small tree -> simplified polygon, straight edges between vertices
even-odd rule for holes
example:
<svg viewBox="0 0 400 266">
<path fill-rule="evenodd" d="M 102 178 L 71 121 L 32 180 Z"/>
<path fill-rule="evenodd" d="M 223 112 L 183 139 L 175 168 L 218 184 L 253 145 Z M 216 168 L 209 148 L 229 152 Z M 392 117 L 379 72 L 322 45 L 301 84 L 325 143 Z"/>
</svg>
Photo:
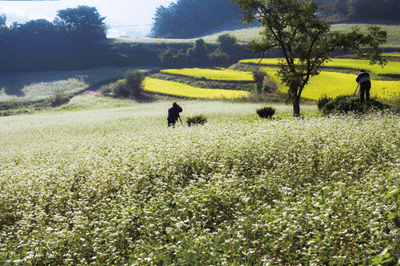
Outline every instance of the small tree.
<svg viewBox="0 0 400 266">
<path fill-rule="evenodd" d="M 253 78 L 256 83 L 256 89 L 258 93 L 261 93 L 263 90 L 263 86 L 264 82 L 265 74 L 259 71 L 255 71 L 254 73 L 253 71 Z"/>
<path fill-rule="evenodd" d="M 62 10 L 57 11 L 57 17 L 54 22 L 60 28 L 64 28 L 66 32 L 72 36 L 75 39 L 79 40 L 80 42 L 85 41 L 90 42 L 102 40 L 106 40 L 106 32 L 107 28 L 104 22 L 106 17 L 101 17 L 96 7 L 83 6 L 79 6 L 75 8 L 69 8 Z"/>
<path fill-rule="evenodd" d="M 283 83 L 289 87 L 288 96 L 293 99 L 293 112 L 294 116 L 300 116 L 300 101 L 303 90 L 311 77 L 319 74 L 321 66 L 331 58 L 331 53 L 337 49 L 342 49 L 347 52 L 350 49 L 356 49 L 359 55 L 365 56 L 369 59 L 371 64 L 379 63 L 383 66 L 387 61 L 381 56 L 382 51 L 379 46 L 387 41 L 387 33 L 376 26 L 369 26 L 367 34 L 360 33 L 360 28 L 355 28 L 350 32 L 346 33 L 334 32 L 330 32 L 330 26 L 327 22 L 316 19 L 317 5 L 314 0 L 228 0 L 231 2 L 236 3 L 246 12 L 243 18 L 245 24 L 251 23 L 255 20 L 259 20 L 265 30 L 261 33 L 264 37 L 262 42 L 254 40 L 250 42 L 250 46 L 254 53 L 267 52 L 274 48 L 280 49 L 283 54 L 283 58 L 280 64 L 280 69 L 278 73 Z M 371 49 L 367 52 L 363 51 L 361 47 L 370 47 Z"/>
<path fill-rule="evenodd" d="M 229 54 L 234 52 L 233 50 L 237 42 L 237 40 L 235 37 L 228 34 L 223 34 L 218 36 L 217 41 L 219 43 L 219 47 L 221 51 L 229 55 Z"/>
<path fill-rule="evenodd" d="M 144 73 L 138 70 L 128 70 L 130 71 L 126 72 L 124 77 L 126 82 L 125 85 L 126 89 L 129 94 L 130 95 L 136 97 L 140 95 L 143 92 L 144 88 L 143 82 L 145 78 Z"/>
<path fill-rule="evenodd" d="M 197 63 L 201 64 L 205 64 L 207 56 L 207 49 L 205 43 L 203 39 L 199 39 L 195 41 L 195 45 L 191 48 L 188 51 L 188 55 Z"/>
</svg>

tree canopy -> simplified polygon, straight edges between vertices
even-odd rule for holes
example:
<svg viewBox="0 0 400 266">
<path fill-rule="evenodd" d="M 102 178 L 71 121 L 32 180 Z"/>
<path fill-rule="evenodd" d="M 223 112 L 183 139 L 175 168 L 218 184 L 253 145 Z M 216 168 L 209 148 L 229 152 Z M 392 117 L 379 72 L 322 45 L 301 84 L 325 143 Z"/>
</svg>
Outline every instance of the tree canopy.
<svg viewBox="0 0 400 266">
<path fill-rule="evenodd" d="M 162 38 L 190 38 L 197 37 L 203 34 L 207 31 L 224 23 L 234 19 L 239 18 L 237 6 L 225 0 L 177 0 L 177 3 L 172 3 L 167 7 L 161 6 L 157 8 L 154 17 L 154 23 L 151 32 L 151 37 Z"/>
<path fill-rule="evenodd" d="M 319 74 L 320 68 L 325 62 L 329 60 L 333 51 L 337 49 L 342 49 L 346 51 L 350 49 L 356 49 L 359 55 L 366 56 L 373 63 L 385 64 L 385 60 L 381 55 L 382 51 L 378 46 L 386 42 L 387 38 L 387 33 L 376 26 L 370 26 L 368 34 L 364 34 L 360 33 L 359 28 L 354 28 L 350 33 L 330 32 L 330 25 L 326 22 L 316 18 L 317 8 L 317 3 L 313 0 L 230 0 L 231 2 L 236 3 L 246 12 L 243 18 L 245 23 L 250 23 L 256 20 L 260 20 L 264 30 L 261 34 L 265 37 L 263 41 L 251 41 L 250 46 L 254 53 L 267 52 L 274 48 L 280 49 L 284 57 L 280 65 L 280 69 L 278 73 L 283 83 L 289 87 L 289 95 L 293 100 L 293 113 L 296 117 L 300 115 L 300 100 L 302 92 L 312 76 Z M 372 48 L 366 52 L 361 49 L 366 46 Z"/>
<path fill-rule="evenodd" d="M 90 41 L 96 41 L 106 39 L 106 26 L 103 21 L 107 17 L 101 17 L 99 13 L 95 7 L 83 6 L 79 6 L 75 8 L 69 8 L 57 11 L 58 18 L 56 18 L 55 22 L 60 28 L 64 28 L 67 33 L 73 38 L 78 39 L 81 41 L 85 40 Z"/>
</svg>

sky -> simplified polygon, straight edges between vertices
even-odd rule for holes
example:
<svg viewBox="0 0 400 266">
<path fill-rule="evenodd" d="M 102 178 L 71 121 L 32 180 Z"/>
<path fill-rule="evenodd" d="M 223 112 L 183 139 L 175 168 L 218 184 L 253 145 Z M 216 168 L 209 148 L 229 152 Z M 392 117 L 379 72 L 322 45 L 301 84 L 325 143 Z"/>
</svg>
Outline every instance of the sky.
<svg viewBox="0 0 400 266">
<path fill-rule="evenodd" d="M 162 5 L 167 7 L 175 0 L 69 0 L 49 1 L 51 0 L 21 1 L 16 0 L 8 1 L 0 1 L 0 15 L 5 14 L 7 18 L 7 24 L 12 24 L 13 22 L 24 23 L 33 19 L 46 19 L 52 22 L 57 15 L 57 11 L 61 9 L 72 8 L 82 5 L 96 7 L 101 16 L 107 18 L 103 21 L 110 27 L 108 34 L 110 38 L 122 36 L 137 37 L 142 37 L 150 32 L 151 26 L 156 8 Z"/>
</svg>

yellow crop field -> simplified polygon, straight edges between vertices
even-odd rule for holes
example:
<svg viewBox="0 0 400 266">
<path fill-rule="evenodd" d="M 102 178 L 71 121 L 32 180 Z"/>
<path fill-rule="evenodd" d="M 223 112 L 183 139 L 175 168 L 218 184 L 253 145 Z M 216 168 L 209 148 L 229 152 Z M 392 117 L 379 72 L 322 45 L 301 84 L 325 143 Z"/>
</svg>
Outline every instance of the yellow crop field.
<svg viewBox="0 0 400 266">
<path fill-rule="evenodd" d="M 340 95 L 353 94 L 357 88 L 357 84 L 355 80 L 356 76 L 351 74 L 338 73 L 336 72 L 323 71 L 317 76 L 311 78 L 309 84 L 303 89 L 302 97 L 318 100 L 320 98 L 324 95 L 334 98 Z M 400 94 L 400 81 L 380 81 L 372 80 L 371 96 L 389 99 Z M 288 90 L 287 86 L 281 84 L 280 78 L 277 75 L 277 69 L 273 68 L 261 67 L 261 71 L 268 74 L 277 85 L 282 92 L 287 92 Z"/>
<path fill-rule="evenodd" d="M 144 82 L 145 90 L 152 92 L 184 97 L 195 98 L 206 98 L 210 99 L 215 98 L 224 98 L 231 99 L 245 97 L 249 93 L 245 91 L 233 90 L 209 89 L 199 88 L 193 87 L 188 85 L 176 82 L 161 80 L 160 79 L 146 78 Z"/>
<path fill-rule="evenodd" d="M 390 74 L 394 74 L 398 75 L 400 72 L 400 62 L 388 62 L 386 66 L 382 67 L 378 65 L 371 65 L 368 60 L 343 59 L 333 59 L 322 66 L 329 67 L 350 69 L 354 69 L 356 74 L 361 68 L 379 75 Z M 275 58 L 265 58 L 261 60 L 259 59 L 250 59 L 240 60 L 239 63 L 248 64 L 272 65 L 278 65 L 281 59 Z"/>
<path fill-rule="evenodd" d="M 252 72 L 247 72 L 232 70 L 221 68 L 215 69 L 193 68 L 185 68 L 181 69 L 168 69 L 162 70 L 159 72 L 169 74 L 180 75 L 194 78 L 199 79 L 216 80 L 243 81 L 253 81 L 253 76 Z"/>
</svg>

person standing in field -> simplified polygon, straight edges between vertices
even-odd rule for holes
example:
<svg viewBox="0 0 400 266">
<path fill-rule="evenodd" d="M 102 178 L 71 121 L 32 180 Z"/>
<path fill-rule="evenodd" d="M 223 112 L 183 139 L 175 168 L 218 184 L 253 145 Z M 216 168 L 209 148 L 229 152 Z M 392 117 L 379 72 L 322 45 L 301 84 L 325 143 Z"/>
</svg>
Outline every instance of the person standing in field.
<svg viewBox="0 0 400 266">
<path fill-rule="evenodd" d="M 177 120 L 180 119 L 180 114 L 183 111 L 181 107 L 175 102 L 174 102 L 172 107 L 168 109 L 168 119 L 167 117 L 168 123 L 168 127 L 172 126 L 174 127 Z"/>
<path fill-rule="evenodd" d="M 360 100 L 362 104 L 364 101 L 364 94 L 367 102 L 368 102 L 370 98 L 370 94 L 371 84 L 369 73 L 368 73 L 364 70 L 360 70 L 360 72 L 357 77 L 356 80 L 359 85 L 360 93 Z"/>
</svg>

